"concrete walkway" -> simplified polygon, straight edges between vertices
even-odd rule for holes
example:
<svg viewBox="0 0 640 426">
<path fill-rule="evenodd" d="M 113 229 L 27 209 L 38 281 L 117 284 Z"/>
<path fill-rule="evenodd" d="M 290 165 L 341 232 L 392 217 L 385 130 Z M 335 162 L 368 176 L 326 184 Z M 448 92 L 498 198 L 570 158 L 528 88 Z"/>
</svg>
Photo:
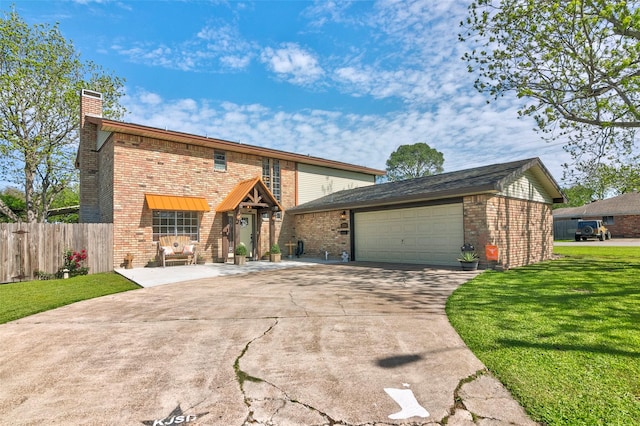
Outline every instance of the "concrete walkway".
<svg viewBox="0 0 640 426">
<path fill-rule="evenodd" d="M 254 273 L 203 278 L 92 299 L 0 325 L 0 422 L 16 425 L 96 425 L 111 424 L 160 426 L 180 424 L 199 425 L 360 425 L 535 425 L 500 383 L 492 377 L 450 326 L 443 308 L 452 291 L 477 273 L 399 265 L 351 264 L 303 265 Z"/>
<path fill-rule="evenodd" d="M 320 264 L 333 264 L 339 261 L 331 260 L 327 261 L 313 258 L 302 258 L 294 260 L 283 260 L 280 262 L 258 261 L 252 261 L 248 262 L 244 265 L 236 265 L 232 263 L 212 263 L 200 265 L 173 265 L 165 268 L 159 267 L 150 268 L 116 269 L 115 271 L 128 279 L 145 288 L 149 287 L 198 279 L 219 277 L 252 273 L 283 269 Z"/>
</svg>

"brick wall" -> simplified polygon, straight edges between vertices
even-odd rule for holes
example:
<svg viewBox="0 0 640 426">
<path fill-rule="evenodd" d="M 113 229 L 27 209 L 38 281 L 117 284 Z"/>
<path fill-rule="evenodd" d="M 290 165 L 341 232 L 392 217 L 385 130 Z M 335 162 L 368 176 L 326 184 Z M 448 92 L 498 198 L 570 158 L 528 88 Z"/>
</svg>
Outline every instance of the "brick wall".
<svg viewBox="0 0 640 426">
<path fill-rule="evenodd" d="M 500 264 L 507 269 L 550 259 L 553 251 L 553 222 L 550 205 L 542 203 L 491 195 L 465 196 L 463 200 L 464 220 L 464 242 L 474 245 L 481 258 L 481 265 L 486 267 L 485 245 L 497 245 L 500 253 Z M 336 211 L 302 214 L 296 215 L 291 233 L 295 236 L 294 241 L 301 238 L 305 243 L 305 251 L 308 256 L 319 257 L 324 256 L 324 250 L 329 250 L 331 258 L 338 259 L 343 249 L 351 254 L 350 235 L 339 235 L 340 217 L 341 211 Z"/>
<path fill-rule="evenodd" d="M 98 201 L 99 221 L 102 223 L 113 223 L 114 165 L 114 145 L 111 138 L 102 145 L 98 154 L 98 179 L 99 185 L 98 190 Z"/>
<path fill-rule="evenodd" d="M 87 115 L 98 117 L 102 117 L 102 95 L 98 93 L 82 91 L 81 95 L 80 110 L 80 140 L 77 159 L 79 167 L 80 177 L 80 202 L 79 221 L 82 223 L 97 223 L 101 222 L 100 206 L 99 201 L 99 188 L 101 183 L 99 174 L 98 155 L 96 151 L 97 129 L 97 125 L 86 122 L 85 117 Z"/>
<path fill-rule="evenodd" d="M 511 268 L 550 259 L 553 251 L 553 222 L 550 205 L 542 203 L 491 195 L 466 196 L 463 201 L 464 215 L 465 243 L 472 243 L 481 256 L 482 261 L 486 266 L 486 260 L 484 251 L 486 245 L 496 245 L 500 253 L 500 263 L 506 268 Z"/>
<path fill-rule="evenodd" d="M 86 122 L 80 130 L 80 140 L 77 159 L 79 170 L 80 185 L 79 192 L 80 203 L 79 220 L 82 223 L 99 223 L 100 219 L 98 190 L 99 186 L 98 165 L 98 154 L 95 150 L 95 142 L 97 133 L 97 129 L 96 125 Z"/>
<path fill-rule="evenodd" d="M 341 217 L 342 210 L 336 211 L 303 214 L 295 215 L 295 222 L 292 231 L 294 236 L 293 241 L 302 240 L 305 244 L 305 255 L 311 257 L 317 257 L 324 258 L 325 251 L 329 251 L 329 259 L 339 259 L 343 249 L 351 254 L 351 245 L 350 234 L 340 234 L 340 225 L 343 221 Z"/>
<path fill-rule="evenodd" d="M 87 91 L 83 90 L 81 93 L 80 112 L 80 128 L 83 128 L 85 123 L 85 116 L 102 117 L 103 105 L 102 99 L 102 95 L 97 92 Z"/>
<path fill-rule="evenodd" d="M 209 148 L 127 134 L 113 134 L 109 143 L 113 143 L 113 201 L 114 251 L 115 267 L 120 267 L 126 254 L 131 252 L 134 256 L 134 267 L 142 266 L 155 256 L 157 248 L 152 235 L 152 211 L 146 207 L 144 193 L 154 194 L 205 197 L 212 211 L 200 213 L 200 240 L 197 251 L 208 261 L 222 261 L 224 256 L 222 252 L 222 218 L 225 213 L 216 213 L 215 208 L 240 181 L 262 175 L 262 157 L 226 151 L 227 172 L 214 171 L 214 148 Z M 295 163 L 281 160 L 282 204 L 285 209 L 295 204 Z M 269 249 L 269 237 L 268 222 L 264 221 L 262 229 L 261 253 Z M 276 220 L 276 241 L 283 222 Z"/>
</svg>

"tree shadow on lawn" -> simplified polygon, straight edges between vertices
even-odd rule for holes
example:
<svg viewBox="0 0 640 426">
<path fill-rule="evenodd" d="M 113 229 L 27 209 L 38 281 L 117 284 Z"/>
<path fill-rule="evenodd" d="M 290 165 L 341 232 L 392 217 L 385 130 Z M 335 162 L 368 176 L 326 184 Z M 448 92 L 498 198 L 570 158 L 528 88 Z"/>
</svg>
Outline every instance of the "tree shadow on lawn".
<svg viewBox="0 0 640 426">
<path fill-rule="evenodd" d="M 543 343 L 520 340 L 512 339 L 498 339 L 496 342 L 506 347 L 517 347 L 535 349 L 547 351 L 567 351 L 582 352 L 596 354 L 614 355 L 635 358 L 640 358 L 640 351 L 628 351 L 615 348 L 608 346 L 584 345 L 578 345 L 551 343 Z"/>
<path fill-rule="evenodd" d="M 623 262 L 581 261 L 576 262 L 558 261 L 540 264 L 499 274 L 486 275 L 464 287 L 454 296 L 456 315 L 467 318 L 466 324 L 479 324 L 488 323 L 495 328 L 494 343 L 503 346 L 515 346 L 554 350 L 566 350 L 604 353 L 634 357 L 640 356 L 636 342 L 640 340 L 640 331 L 637 326 L 640 322 L 640 287 L 636 278 L 640 265 Z"/>
</svg>

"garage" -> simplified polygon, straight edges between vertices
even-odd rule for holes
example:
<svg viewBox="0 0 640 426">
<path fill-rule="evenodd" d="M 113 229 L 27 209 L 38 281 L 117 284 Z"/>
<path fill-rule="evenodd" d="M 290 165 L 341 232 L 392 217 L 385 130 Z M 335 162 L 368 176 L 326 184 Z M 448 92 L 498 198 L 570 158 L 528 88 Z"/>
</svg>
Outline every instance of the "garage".
<svg viewBox="0 0 640 426">
<path fill-rule="evenodd" d="M 361 212 L 354 213 L 354 238 L 355 260 L 366 261 L 409 263 L 451 266 L 457 264 L 457 258 L 464 240 L 463 213 L 462 202 L 457 203 Z"/>
<path fill-rule="evenodd" d="M 513 161 L 400 181 L 388 182 L 336 192 L 289 209 L 286 215 L 295 217 L 282 229 L 288 229 L 290 241 L 304 241 L 304 255 L 346 260 L 430 265 L 459 267 L 460 248 L 466 243 L 474 246 L 482 268 L 497 267 L 507 269 L 553 258 L 553 233 L 552 204 L 567 202 L 558 185 L 538 158 Z M 499 259 L 486 259 L 486 247 L 491 246 Z"/>
</svg>

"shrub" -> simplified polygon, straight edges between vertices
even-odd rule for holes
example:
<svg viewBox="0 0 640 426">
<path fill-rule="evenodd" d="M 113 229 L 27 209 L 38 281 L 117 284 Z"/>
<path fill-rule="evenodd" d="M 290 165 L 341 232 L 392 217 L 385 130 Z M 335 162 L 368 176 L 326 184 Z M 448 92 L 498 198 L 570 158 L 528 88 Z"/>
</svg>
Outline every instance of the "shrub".
<svg viewBox="0 0 640 426">
<path fill-rule="evenodd" d="M 473 251 L 463 251 L 465 252 L 461 252 L 460 257 L 457 259 L 461 262 L 474 262 L 478 260 L 479 260 L 479 256 Z"/>
<path fill-rule="evenodd" d="M 241 256 L 246 256 L 247 254 L 247 249 L 245 245 L 241 243 L 242 244 L 239 244 L 235 251 L 235 254 Z"/>
<path fill-rule="evenodd" d="M 87 258 L 87 254 L 85 248 L 79 252 L 77 252 L 69 249 L 64 252 L 64 265 L 60 267 L 56 275 L 58 278 L 62 278 L 64 275 L 64 270 L 68 270 L 69 277 L 72 277 L 80 275 L 88 275 L 89 268 L 85 264 Z"/>
<path fill-rule="evenodd" d="M 276 243 L 277 244 L 273 244 L 270 250 L 270 254 L 279 254 L 281 253 L 279 245 Z"/>
</svg>

